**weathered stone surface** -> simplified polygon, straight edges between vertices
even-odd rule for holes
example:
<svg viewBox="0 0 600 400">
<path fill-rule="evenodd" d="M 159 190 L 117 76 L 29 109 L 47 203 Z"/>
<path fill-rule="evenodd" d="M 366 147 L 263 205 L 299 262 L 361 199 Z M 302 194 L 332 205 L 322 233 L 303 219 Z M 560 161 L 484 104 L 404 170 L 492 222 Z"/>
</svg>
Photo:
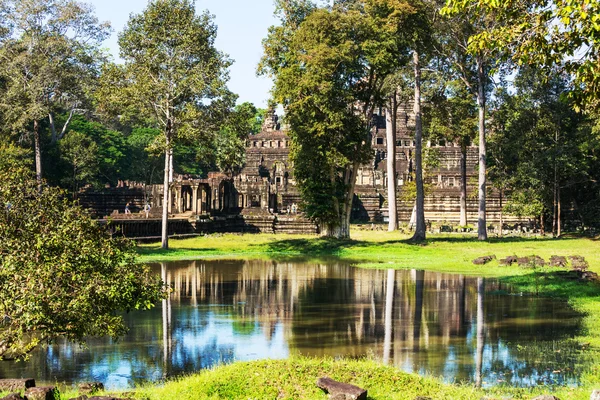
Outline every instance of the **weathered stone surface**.
<svg viewBox="0 0 600 400">
<path fill-rule="evenodd" d="M 328 377 L 322 377 L 317 380 L 317 386 L 330 394 L 330 400 L 367 400 L 367 390 L 361 388 L 350 384 L 336 381 Z"/>
<path fill-rule="evenodd" d="M 545 264 L 545 260 L 540 257 L 536 255 L 531 255 L 533 256 L 523 257 L 518 257 L 517 260 L 519 266 L 521 267 L 525 267 L 530 268 L 544 266 Z"/>
<path fill-rule="evenodd" d="M 87 395 L 82 395 L 78 396 L 79 397 L 68 399 L 71 400 L 89 400 Z"/>
<path fill-rule="evenodd" d="M 0 391 L 13 391 L 24 390 L 31 387 L 35 387 L 35 380 L 30 378 L 28 379 L 0 379 Z"/>
<path fill-rule="evenodd" d="M 557 397 L 552 395 L 541 395 L 539 396 L 538 396 L 531 400 L 561 400 Z"/>
<path fill-rule="evenodd" d="M 23 398 L 19 393 L 12 393 L 0 399 L 1 400 L 25 400 L 24 396 Z"/>
<path fill-rule="evenodd" d="M 59 393 L 57 388 L 53 386 L 49 386 L 45 387 L 34 387 L 28 388 L 25 392 L 25 397 L 29 400 L 55 400 Z"/>
<path fill-rule="evenodd" d="M 487 256 L 479 257 L 473 260 L 473 264 L 478 265 L 482 265 L 486 264 L 494 259 L 496 259 L 496 256 L 494 255 L 489 255 Z"/>
<path fill-rule="evenodd" d="M 568 263 L 566 257 L 562 256 L 551 255 L 550 262 L 549 261 L 550 266 L 555 267 L 566 267 Z"/>
<path fill-rule="evenodd" d="M 585 258 L 581 256 L 576 255 L 574 256 L 568 256 L 571 261 L 571 265 L 574 270 L 578 270 L 580 271 L 587 270 L 589 266 L 589 264 L 585 259 Z"/>
<path fill-rule="evenodd" d="M 518 259 L 519 258 L 515 255 L 511 256 L 509 256 L 503 259 L 500 259 L 499 261 L 499 265 L 504 266 L 513 265 L 511 264 L 517 263 Z"/>
<path fill-rule="evenodd" d="M 597 389 L 593 391 L 590 397 L 590 400 L 600 400 L 600 390 Z"/>
<path fill-rule="evenodd" d="M 78 391 L 83 394 L 91 394 L 104 390 L 104 386 L 103 383 L 99 382 L 85 382 L 78 385 Z"/>
</svg>

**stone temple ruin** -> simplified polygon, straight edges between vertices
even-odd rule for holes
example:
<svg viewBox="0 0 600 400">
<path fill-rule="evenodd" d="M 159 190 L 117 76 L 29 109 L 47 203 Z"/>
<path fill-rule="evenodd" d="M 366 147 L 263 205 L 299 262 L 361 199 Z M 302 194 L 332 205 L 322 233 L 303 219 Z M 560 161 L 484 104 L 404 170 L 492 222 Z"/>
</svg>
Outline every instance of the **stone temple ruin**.
<svg viewBox="0 0 600 400">
<path fill-rule="evenodd" d="M 175 233 L 214 232 L 318 232 L 318 227 L 303 217 L 298 209 L 301 201 L 293 176 L 293 167 L 289 160 L 290 140 L 272 108 L 267 114 L 261 132 L 248 137 L 246 145 L 246 162 L 240 172 L 232 175 L 211 171 L 206 178 L 198 179 L 179 176 L 174 179 L 170 212 L 173 216 L 169 230 Z M 103 192 L 86 192 L 79 194 L 79 201 L 102 219 L 112 214 L 113 219 L 127 226 L 133 220 L 145 218 L 144 207 L 147 201 L 152 207 L 143 231 L 129 233 L 138 236 L 155 236 L 160 230 L 160 211 L 162 207 L 162 185 L 124 185 L 124 187 L 109 189 Z M 386 151 L 386 129 L 385 110 L 380 108 L 374 117 L 372 141 L 374 156 L 371 163 L 362 166 L 357 173 L 357 183 L 352 215 L 353 222 L 367 224 L 370 228 L 388 219 Z M 440 226 L 458 224 L 460 215 L 460 167 L 461 147 L 454 142 L 441 141 L 424 143 L 424 147 L 434 148 L 439 156 L 439 165 L 428 172 L 426 184 L 432 187 L 425 200 L 425 218 L 429 223 Z M 410 220 L 414 204 L 413 200 L 403 200 L 402 194 L 405 184 L 412 179 L 415 146 L 408 107 L 398 110 L 396 154 L 397 178 L 399 196 L 397 204 L 399 221 L 407 224 Z M 477 208 L 476 190 L 478 151 L 477 146 L 468 146 L 467 151 L 467 179 L 469 183 L 467 204 L 468 222 L 476 226 Z M 500 214 L 500 197 L 488 188 L 487 211 L 488 224 L 498 224 Z M 129 202 L 133 215 L 122 215 L 123 207 Z M 504 222 L 518 222 L 517 218 L 504 215 Z M 150 220 L 155 220 L 155 226 L 150 226 Z"/>
</svg>

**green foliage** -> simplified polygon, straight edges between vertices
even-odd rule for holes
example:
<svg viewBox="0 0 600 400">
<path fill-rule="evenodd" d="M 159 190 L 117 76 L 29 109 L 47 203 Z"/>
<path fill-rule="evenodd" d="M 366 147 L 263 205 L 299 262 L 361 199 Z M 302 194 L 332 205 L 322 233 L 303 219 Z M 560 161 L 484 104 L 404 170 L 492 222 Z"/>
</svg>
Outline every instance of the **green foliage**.
<svg viewBox="0 0 600 400">
<path fill-rule="evenodd" d="M 265 54 L 258 71 L 271 75 L 275 82 L 273 94 L 276 102 L 283 104 L 292 140 L 291 158 L 294 163 L 294 176 L 303 199 L 303 211 L 311 218 L 327 227 L 328 233 L 340 228 L 346 231 L 353 195 L 354 179 L 358 165 L 367 162 L 371 156 L 370 142 L 371 116 L 375 107 L 383 102 L 385 77 L 392 72 L 398 64 L 399 54 L 406 51 L 406 46 L 399 45 L 400 32 L 398 19 L 415 11 L 401 1 L 387 6 L 381 3 L 356 1 L 336 3 L 330 8 L 320 8 L 308 1 L 279 1 L 278 8 L 282 21 L 282 26 L 270 28 L 269 36 L 263 41 Z"/>
<path fill-rule="evenodd" d="M 59 337 L 83 343 L 87 337 L 106 335 L 117 337 L 125 332 L 126 328 L 120 313 L 133 309 L 147 309 L 160 299 L 163 293 L 162 283 L 147 267 L 138 265 L 132 244 L 122 239 L 112 238 L 106 229 L 93 220 L 86 211 L 72 204 L 60 190 L 46 186 L 40 191 L 25 160 L 30 155 L 11 146 L 1 146 L 0 151 L 0 270 L 0 313 L 3 317 L 0 327 L 0 359 L 24 358 L 38 344 L 49 343 Z"/>
<path fill-rule="evenodd" d="M 98 146 L 94 141 L 84 134 L 74 131 L 64 138 L 59 144 L 61 159 L 65 161 L 71 168 L 71 173 L 67 175 L 64 184 L 72 189 L 72 193 L 76 194 L 83 183 L 89 183 L 93 182 L 99 171 L 98 166 Z"/>
<path fill-rule="evenodd" d="M 128 179 L 149 184 L 158 183 L 163 172 L 164 165 L 164 161 L 160 156 L 161 150 L 156 148 L 157 141 L 160 141 L 161 135 L 160 130 L 152 128 L 134 128 L 130 134 L 125 138 L 128 149 L 128 166 L 123 172 L 122 177 Z"/>
<path fill-rule="evenodd" d="M 24 134 L 31 130 L 31 122 L 48 118 L 52 128 L 52 141 L 60 139 L 65 132 L 58 129 L 52 121 L 54 113 L 65 111 L 72 113 L 86 106 L 89 93 L 98 74 L 98 65 L 103 58 L 98 45 L 109 35 L 109 26 L 98 22 L 89 5 L 71 0 L 5 0 L 0 3 L 0 14 L 5 16 L 0 19 L 0 31 L 4 31 L 5 35 L 0 35 L 0 75 L 5 84 L 5 90 L 0 99 L 0 111 L 3 115 L 5 124 L 1 127 L 11 134 Z"/>
<path fill-rule="evenodd" d="M 236 106 L 227 117 L 215 139 L 214 145 L 215 163 L 220 171 L 230 173 L 239 170 L 243 165 L 245 161 L 245 146 L 247 137 L 260 131 L 264 117 L 264 110 L 259 110 L 251 103 L 246 102 Z"/>
<path fill-rule="evenodd" d="M 97 158 L 95 161 L 98 165 L 98 170 L 95 179 L 104 183 L 110 183 L 115 185 L 118 179 L 124 179 L 125 168 L 129 165 L 131 161 L 128 156 L 128 152 L 126 139 L 122 133 L 109 129 L 101 123 L 88 120 L 81 116 L 75 116 L 70 125 L 70 130 L 78 132 L 84 135 L 94 142 L 97 152 Z"/>
<path fill-rule="evenodd" d="M 593 134 L 585 116 L 574 111 L 571 103 L 567 99 L 571 86 L 568 77 L 555 70 L 548 79 L 542 78 L 543 71 L 532 68 L 522 68 L 515 80 L 516 93 L 512 95 L 503 90 L 497 93 L 491 122 L 490 149 L 490 177 L 494 185 L 508 193 L 509 200 L 506 210 L 516 215 L 537 217 L 553 209 L 554 191 L 561 188 L 561 201 L 566 204 L 586 204 L 599 198 L 596 186 L 598 161 L 597 153 L 600 148 L 598 136 Z M 581 212 L 582 223 L 589 226 L 598 223 Z M 573 188 L 589 188 L 580 191 Z"/>
<path fill-rule="evenodd" d="M 534 0 L 518 1 L 478 0 L 447 0 L 447 11 L 453 13 L 463 13 L 467 11 L 480 15 L 489 15 L 502 23 L 480 32 L 473 36 L 469 43 L 469 49 L 492 49 L 503 54 L 504 58 L 509 59 L 520 65 L 533 65 L 551 72 L 552 68 L 559 67 L 575 77 L 575 88 L 571 94 L 578 107 L 590 111 L 599 109 L 600 75 L 598 60 L 600 53 L 600 3 L 596 1 L 566 0 Z"/>
<path fill-rule="evenodd" d="M 120 55 L 125 60 L 123 65 L 110 64 L 105 67 L 101 80 L 101 86 L 97 94 L 101 111 L 121 115 L 125 121 L 145 118 L 165 130 L 170 127 L 173 138 L 180 137 L 196 138 L 214 133 L 223 111 L 227 109 L 234 97 L 226 89 L 227 69 L 231 62 L 214 47 L 216 28 L 208 12 L 196 15 L 193 2 L 186 0 L 166 0 L 162 1 L 151 1 L 141 14 L 132 15 L 124 30 L 119 36 Z"/>
</svg>

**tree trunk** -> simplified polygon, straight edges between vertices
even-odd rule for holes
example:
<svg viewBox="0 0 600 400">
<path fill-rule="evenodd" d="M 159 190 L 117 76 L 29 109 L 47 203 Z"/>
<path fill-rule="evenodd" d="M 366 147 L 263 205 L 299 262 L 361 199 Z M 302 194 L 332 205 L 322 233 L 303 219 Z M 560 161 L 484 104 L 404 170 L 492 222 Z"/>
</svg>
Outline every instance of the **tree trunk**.
<svg viewBox="0 0 600 400">
<path fill-rule="evenodd" d="M 342 202 L 335 201 L 335 205 L 338 211 L 337 215 L 337 219 L 335 222 L 328 224 L 324 234 L 329 237 L 334 237 L 338 239 L 346 239 L 350 238 L 350 221 L 356 181 L 356 171 L 358 170 L 359 164 L 354 162 L 351 166 L 347 167 L 345 172 L 344 181 L 348 189 Z M 331 177 L 332 181 L 334 179 L 332 175 Z"/>
<path fill-rule="evenodd" d="M 486 202 L 486 151 L 485 114 L 486 110 L 485 87 L 485 77 L 484 64 L 482 55 L 478 55 L 477 59 L 478 79 L 478 92 L 477 96 L 478 110 L 479 154 L 479 180 L 478 184 L 479 188 L 478 232 L 478 240 L 487 240 Z"/>
<path fill-rule="evenodd" d="M 41 192 L 42 186 L 42 171 L 41 148 L 41 143 L 39 131 L 39 125 L 37 120 L 35 120 L 33 125 L 34 143 L 35 160 L 36 174 L 36 179 L 38 184 L 38 188 Z"/>
<path fill-rule="evenodd" d="M 354 195 L 356 183 L 356 171 L 358 170 L 359 164 L 355 161 L 350 168 L 346 173 L 347 175 L 345 181 L 348 188 L 347 196 L 345 200 L 343 205 L 341 226 L 340 227 L 340 234 L 339 238 L 343 238 L 346 239 L 350 238 L 350 222 Z"/>
<path fill-rule="evenodd" d="M 171 151 L 171 140 L 172 128 L 171 121 L 168 119 L 165 134 L 166 141 L 165 158 L 165 165 L 163 185 L 162 226 L 162 249 L 168 249 L 168 217 L 170 202 L 170 181 Z"/>
<path fill-rule="evenodd" d="M 169 173 L 168 177 L 169 185 L 171 185 L 173 181 L 174 176 L 173 157 L 173 149 L 169 147 L 168 152 L 168 161 Z M 172 194 L 173 196 L 172 190 L 169 190 L 168 197 L 168 211 L 172 213 L 177 213 L 178 211 L 177 209 L 173 210 L 173 203 Z"/>
<path fill-rule="evenodd" d="M 422 241 L 426 239 L 426 231 L 424 215 L 424 191 L 423 182 L 422 159 L 422 136 L 421 101 L 421 71 L 419 63 L 419 55 L 417 51 L 414 51 L 413 54 L 415 81 L 414 107 L 415 127 L 415 143 L 416 141 L 415 158 L 416 188 L 416 228 L 412 240 L 417 241 Z"/>
<path fill-rule="evenodd" d="M 501 187 L 499 190 L 500 211 L 500 229 L 499 233 L 501 238 L 503 235 L 503 190 Z"/>
<path fill-rule="evenodd" d="M 394 91 L 393 96 L 390 101 L 386 110 L 386 133 L 387 155 L 387 168 L 388 190 L 388 200 L 389 216 L 388 231 L 394 231 L 398 229 L 397 204 L 397 189 L 396 166 L 396 130 L 397 108 L 396 92 Z"/>
<path fill-rule="evenodd" d="M 561 229 L 561 201 L 560 186 L 557 186 L 557 238 L 561 236 L 562 227 Z"/>
<path fill-rule="evenodd" d="M 554 175 L 553 190 L 553 194 L 552 223 L 552 236 L 556 238 L 557 232 L 557 207 L 558 209 L 557 202 L 557 169 L 556 160 L 553 160 L 554 166 Z"/>
<path fill-rule="evenodd" d="M 467 147 L 464 138 L 461 142 L 461 151 L 460 168 L 461 172 L 460 195 L 460 220 L 459 224 L 463 227 L 467 225 L 468 221 L 467 220 Z"/>
</svg>

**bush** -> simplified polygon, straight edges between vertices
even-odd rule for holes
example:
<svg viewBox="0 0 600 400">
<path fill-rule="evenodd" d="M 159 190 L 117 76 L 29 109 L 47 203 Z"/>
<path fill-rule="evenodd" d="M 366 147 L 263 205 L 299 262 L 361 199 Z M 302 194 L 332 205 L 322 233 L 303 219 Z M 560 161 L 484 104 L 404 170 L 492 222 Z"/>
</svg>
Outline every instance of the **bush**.
<svg viewBox="0 0 600 400">
<path fill-rule="evenodd" d="M 159 278 L 152 275 L 148 267 L 137 265 L 132 243 L 114 238 L 84 210 L 67 199 L 64 192 L 56 188 L 44 186 L 39 188 L 26 161 L 26 154 L 13 146 L 0 146 L 0 359 L 23 358 L 40 343 L 50 343 L 59 336 L 82 344 L 88 336 L 119 336 L 127 331 L 121 313 L 133 309 L 147 309 L 163 297 L 164 289 Z"/>
</svg>

